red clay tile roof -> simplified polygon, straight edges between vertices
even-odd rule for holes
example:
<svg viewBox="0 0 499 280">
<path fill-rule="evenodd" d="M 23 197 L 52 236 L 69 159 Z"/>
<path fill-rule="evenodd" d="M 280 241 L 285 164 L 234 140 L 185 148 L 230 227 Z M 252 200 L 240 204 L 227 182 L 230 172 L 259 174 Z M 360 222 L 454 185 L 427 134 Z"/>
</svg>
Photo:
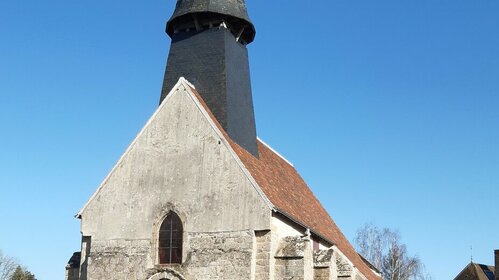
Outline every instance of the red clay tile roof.
<svg viewBox="0 0 499 280">
<path fill-rule="evenodd" d="M 337 246 L 362 274 L 370 280 L 377 280 L 382 279 L 372 271 L 361 258 L 315 196 L 295 168 L 259 140 L 258 143 L 259 158 L 258 159 L 234 142 L 230 138 L 211 112 L 209 108 L 198 93 L 193 89 L 195 95 L 206 110 L 211 118 L 227 139 L 236 153 L 264 193 L 271 202 L 277 209 L 276 210 L 288 216 L 309 228 L 314 233 L 318 234 Z"/>
<path fill-rule="evenodd" d="M 334 243 L 359 270 L 363 274 L 369 279 L 380 279 L 363 261 L 307 185 L 295 168 L 288 163 L 265 145 L 259 141 L 258 143 L 259 155 L 259 160 L 231 140 L 231 145 L 267 197 L 274 205 L 278 209 L 309 228 L 314 232 Z"/>
</svg>

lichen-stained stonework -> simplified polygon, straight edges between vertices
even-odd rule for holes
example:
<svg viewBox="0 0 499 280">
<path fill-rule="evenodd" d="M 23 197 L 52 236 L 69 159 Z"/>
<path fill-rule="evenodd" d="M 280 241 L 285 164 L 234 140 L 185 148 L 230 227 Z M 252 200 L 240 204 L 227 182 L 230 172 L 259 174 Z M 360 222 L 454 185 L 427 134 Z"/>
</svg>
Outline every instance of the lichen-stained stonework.
<svg viewBox="0 0 499 280">
<path fill-rule="evenodd" d="M 246 174 L 231 152 L 230 147 L 221 136 L 185 85 L 181 85 L 166 99 L 88 203 L 80 213 L 82 221 L 82 233 L 89 241 L 89 252 L 82 261 L 86 266 L 87 275 L 83 275 L 82 280 L 111 279 L 146 279 L 151 269 L 159 268 L 157 253 L 157 231 L 161 221 L 169 211 L 177 212 L 185 225 L 183 265 L 173 268 L 189 279 L 250 279 L 254 273 L 253 264 L 253 248 L 256 243 L 254 230 L 270 230 L 271 209 Z"/>
<path fill-rule="evenodd" d="M 88 256 L 87 277 L 81 279 L 106 279 L 102 276 L 107 275 L 108 279 L 146 279 L 146 274 L 145 270 L 150 251 L 150 242 L 147 240 L 122 240 L 119 239 L 115 240 L 100 241 L 92 242 L 90 256 Z"/>
<path fill-rule="evenodd" d="M 256 246 L 254 254 L 255 254 L 255 280 L 263 280 L 270 279 L 271 275 L 270 262 L 273 257 L 273 253 L 271 251 L 272 245 L 271 247 L 272 237 L 271 232 L 268 230 L 264 231 L 259 231 L 255 232 L 256 242 Z"/>
<path fill-rule="evenodd" d="M 338 277 L 342 279 L 347 280 L 355 279 L 354 270 L 354 269 L 350 262 L 342 255 L 338 253 L 335 253 L 336 262 Z"/>
<path fill-rule="evenodd" d="M 275 279 L 285 279 L 308 280 L 313 280 L 312 252 L 310 244 L 310 240 L 308 236 L 288 236 L 281 239 L 278 249 L 275 255 L 276 260 L 275 265 Z"/>
<path fill-rule="evenodd" d="M 336 259 L 334 249 L 331 248 L 326 250 L 319 250 L 314 252 L 314 280 L 337 280 L 337 272 Z"/>
<path fill-rule="evenodd" d="M 239 232 L 222 232 L 210 234 L 202 233 L 193 234 L 190 238 L 190 246 L 185 249 L 189 250 L 185 265 L 189 268 L 185 273 L 186 276 L 193 275 L 192 279 L 202 279 L 209 276 L 210 277 L 205 279 L 251 279 L 251 268 L 253 249 L 254 233 L 250 231 L 243 231 Z"/>
</svg>

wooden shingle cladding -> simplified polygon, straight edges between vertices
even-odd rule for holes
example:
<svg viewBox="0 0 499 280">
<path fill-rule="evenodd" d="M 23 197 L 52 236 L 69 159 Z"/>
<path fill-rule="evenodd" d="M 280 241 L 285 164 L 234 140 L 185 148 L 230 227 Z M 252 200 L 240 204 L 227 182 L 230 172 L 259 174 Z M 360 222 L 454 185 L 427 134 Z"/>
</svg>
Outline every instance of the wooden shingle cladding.
<svg viewBox="0 0 499 280">
<path fill-rule="evenodd" d="M 295 168 L 287 161 L 260 140 L 257 141 L 259 158 L 257 158 L 233 141 L 230 138 L 216 119 L 200 95 L 192 86 L 191 90 L 204 108 L 215 124 L 225 137 L 237 155 L 268 199 L 273 205 L 276 211 L 305 227 L 311 230 L 312 234 L 318 235 L 329 243 L 336 245 L 339 249 L 368 280 L 380 280 L 381 276 L 373 271 L 362 259 L 332 219 Z"/>
</svg>

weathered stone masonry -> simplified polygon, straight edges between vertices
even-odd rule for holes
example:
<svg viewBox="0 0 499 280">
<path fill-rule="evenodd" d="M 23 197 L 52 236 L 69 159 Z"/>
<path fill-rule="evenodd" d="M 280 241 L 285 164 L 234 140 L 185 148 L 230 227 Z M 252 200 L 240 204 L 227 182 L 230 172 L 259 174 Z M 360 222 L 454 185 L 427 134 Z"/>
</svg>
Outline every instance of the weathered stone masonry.
<svg viewBox="0 0 499 280">
<path fill-rule="evenodd" d="M 245 0 L 177 0 L 177 6 L 166 30 L 172 41 L 159 107 L 93 195 L 77 215 L 81 222 L 82 243 L 81 250 L 66 268 L 66 280 L 265 280 L 380 280 L 379 276 L 364 263 L 313 194 L 292 164 L 256 137 L 256 130 L 251 89 L 247 45 L 253 41 L 256 32 L 247 14 Z"/>
</svg>

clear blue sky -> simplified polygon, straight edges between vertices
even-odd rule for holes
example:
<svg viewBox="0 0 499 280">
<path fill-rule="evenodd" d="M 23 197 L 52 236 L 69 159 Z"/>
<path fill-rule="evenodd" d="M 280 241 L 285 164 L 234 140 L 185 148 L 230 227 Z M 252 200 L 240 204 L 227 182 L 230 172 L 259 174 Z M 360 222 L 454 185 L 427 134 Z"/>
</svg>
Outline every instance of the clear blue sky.
<svg viewBox="0 0 499 280">
<path fill-rule="evenodd" d="M 248 0 L 249 11 L 257 29 L 256 41 L 249 46 L 258 135 L 293 162 L 348 237 L 352 239 L 357 228 L 367 221 L 399 229 L 410 252 L 420 256 L 435 280 L 452 279 L 469 261 L 471 244 L 475 261 L 493 265 L 493 249 L 499 249 L 499 63 L 499 2 L 495 0 L 322 0 L 310 1 L 278 0 Z M 174 6 L 174 0 L 129 1 L 21 0 L 0 0 L 0 248 L 7 254 L 16 257 L 42 280 L 63 279 L 65 264 L 73 251 L 79 250 L 79 221 L 72 217 L 91 195 L 157 106 L 170 41 L 163 30 Z"/>
</svg>

